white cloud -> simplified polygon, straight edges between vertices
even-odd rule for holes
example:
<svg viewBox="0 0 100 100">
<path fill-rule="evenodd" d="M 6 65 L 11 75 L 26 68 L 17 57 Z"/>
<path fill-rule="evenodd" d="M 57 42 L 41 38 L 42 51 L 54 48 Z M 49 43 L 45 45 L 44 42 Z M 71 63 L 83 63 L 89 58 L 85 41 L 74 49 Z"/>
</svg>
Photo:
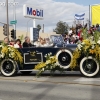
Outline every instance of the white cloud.
<svg viewBox="0 0 100 100">
<path fill-rule="evenodd" d="M 54 28 L 55 28 L 58 21 L 63 21 L 68 23 L 73 24 L 74 18 L 74 16 L 77 12 L 77 14 L 85 12 L 83 13 L 86 13 L 85 18 L 88 18 L 89 8 L 88 6 L 79 5 L 75 3 L 65 2 L 56 2 L 52 0 L 16 0 L 14 1 L 19 2 L 18 6 L 16 6 L 16 16 L 17 22 L 18 22 L 16 27 L 18 28 L 16 29 L 27 30 L 27 23 L 29 27 L 32 27 L 33 22 L 32 21 L 32 20 L 28 22 L 29 19 L 28 18 L 24 18 L 23 15 L 23 4 L 30 4 L 34 6 L 38 6 L 44 9 L 44 20 L 36 20 L 36 24 L 40 24 L 42 27 L 43 23 L 45 27 L 45 32 L 52 32 Z M 6 22 L 6 9 L 5 7 L 1 7 L 0 5 L 0 13 L 1 13 L 0 17 L 0 21 Z M 13 7 L 9 7 L 9 21 L 13 20 Z M 9 0 L 9 2 L 13 1 L 14 0 Z M 3 2 L 5 1 L 3 0 L 1 0 L 0 2 L 4 1 Z"/>
</svg>

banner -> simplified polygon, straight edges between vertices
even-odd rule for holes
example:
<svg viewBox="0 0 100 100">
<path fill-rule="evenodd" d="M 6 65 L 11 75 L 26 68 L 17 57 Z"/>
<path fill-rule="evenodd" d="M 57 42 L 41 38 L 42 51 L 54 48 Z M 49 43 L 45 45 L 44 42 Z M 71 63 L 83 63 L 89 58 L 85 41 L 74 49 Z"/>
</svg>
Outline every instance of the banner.
<svg viewBox="0 0 100 100">
<path fill-rule="evenodd" d="M 75 14 L 75 16 L 74 16 L 76 20 L 84 20 L 85 13 L 82 14 L 78 15 L 80 14 Z"/>
<path fill-rule="evenodd" d="M 92 5 L 91 8 L 91 23 L 92 25 L 96 25 L 97 23 L 100 24 L 100 5 Z"/>
</svg>

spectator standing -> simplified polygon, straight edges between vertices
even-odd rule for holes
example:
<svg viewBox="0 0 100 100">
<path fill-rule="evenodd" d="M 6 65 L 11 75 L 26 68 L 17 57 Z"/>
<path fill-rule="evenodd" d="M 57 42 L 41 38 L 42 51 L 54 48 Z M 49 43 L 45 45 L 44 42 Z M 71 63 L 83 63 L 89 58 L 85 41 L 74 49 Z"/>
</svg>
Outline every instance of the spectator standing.
<svg viewBox="0 0 100 100">
<path fill-rule="evenodd" d="M 69 44 L 69 40 L 70 42 L 69 37 L 66 33 L 66 36 L 64 40 L 66 44 Z"/>
<path fill-rule="evenodd" d="M 75 40 L 73 36 L 73 34 L 71 34 L 70 37 L 70 44 L 74 44 Z"/>
<path fill-rule="evenodd" d="M 100 28 L 99 24 L 96 24 L 96 30 L 100 32 Z"/>
<path fill-rule="evenodd" d="M 83 40 L 82 35 L 82 29 L 79 29 L 78 32 L 79 40 L 82 41 Z"/>
<path fill-rule="evenodd" d="M 75 40 L 74 39 L 74 43 L 77 43 L 79 39 L 79 36 L 75 33 L 74 32 L 73 36 Z"/>
</svg>

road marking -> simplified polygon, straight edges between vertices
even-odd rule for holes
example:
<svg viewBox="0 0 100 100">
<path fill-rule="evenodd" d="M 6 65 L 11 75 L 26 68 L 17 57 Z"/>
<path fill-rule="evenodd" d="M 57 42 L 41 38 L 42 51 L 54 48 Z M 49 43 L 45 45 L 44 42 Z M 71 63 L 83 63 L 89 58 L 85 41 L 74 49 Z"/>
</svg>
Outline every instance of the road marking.
<svg viewBox="0 0 100 100">
<path fill-rule="evenodd" d="M 88 82 L 99 81 L 100 83 L 100 78 L 79 78 L 73 81 L 84 81 Z"/>
</svg>

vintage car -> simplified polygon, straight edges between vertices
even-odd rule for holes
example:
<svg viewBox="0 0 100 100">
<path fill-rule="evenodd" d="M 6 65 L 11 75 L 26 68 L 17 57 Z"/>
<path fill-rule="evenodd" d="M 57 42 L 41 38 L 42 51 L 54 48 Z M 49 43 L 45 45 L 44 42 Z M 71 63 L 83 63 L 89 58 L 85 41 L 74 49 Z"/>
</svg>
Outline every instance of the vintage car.
<svg viewBox="0 0 100 100">
<path fill-rule="evenodd" d="M 64 67 L 64 69 L 69 70 L 70 64 L 72 57 L 72 52 L 77 46 L 76 44 L 70 45 L 71 44 L 67 45 L 65 44 L 62 36 L 55 35 L 51 35 L 50 38 L 50 42 L 51 40 L 54 45 L 53 46 L 41 47 L 35 47 L 35 46 L 28 48 L 23 48 L 19 49 L 21 48 L 18 49 L 21 53 L 24 59 L 23 64 L 23 68 L 22 66 L 18 66 L 20 65 L 11 59 L 8 60 L 4 59 L 1 64 L 1 73 L 5 76 L 11 76 L 17 74 L 15 73 L 19 71 L 24 74 L 28 74 L 32 72 L 34 68 L 35 65 L 46 60 L 44 56 L 45 56 L 45 54 L 52 52 L 52 55 L 56 55 L 56 56 L 58 60 L 57 64 L 58 62 L 58 66 L 59 65 L 62 67 Z M 35 53 L 35 56 L 32 55 Z"/>
<path fill-rule="evenodd" d="M 24 74 L 28 74 L 32 72 L 36 64 L 37 64 L 46 60 L 44 56 L 45 56 L 45 54 L 52 52 L 52 55 L 56 55 L 57 63 L 60 67 L 64 68 L 66 71 L 70 71 L 71 70 L 70 67 L 71 61 L 73 56 L 72 54 L 75 49 L 76 49 L 77 45 L 75 44 L 66 44 L 63 40 L 62 36 L 57 36 L 53 35 L 50 37 L 51 41 L 55 44 L 51 47 L 36 47 L 24 48 L 18 49 L 21 53 L 22 54 L 24 59 L 23 63 L 23 67 L 21 66 L 13 60 L 11 59 L 4 59 L 1 64 L 1 73 L 5 76 L 10 77 L 8 76 L 12 76 L 14 75 L 19 71 Z M 94 60 L 90 58 L 89 60 L 91 63 L 91 60 L 96 67 L 95 68 L 93 67 L 92 69 L 90 62 L 86 67 L 85 63 L 86 65 L 86 59 L 88 58 L 84 57 L 86 58 L 82 58 L 79 60 L 79 64 L 81 62 L 80 66 L 73 70 L 78 70 L 78 71 L 80 70 L 83 75 L 89 77 L 93 77 L 98 74 L 99 69 L 97 64 Z M 89 73 L 88 70 L 91 69 L 91 70 Z"/>
</svg>

